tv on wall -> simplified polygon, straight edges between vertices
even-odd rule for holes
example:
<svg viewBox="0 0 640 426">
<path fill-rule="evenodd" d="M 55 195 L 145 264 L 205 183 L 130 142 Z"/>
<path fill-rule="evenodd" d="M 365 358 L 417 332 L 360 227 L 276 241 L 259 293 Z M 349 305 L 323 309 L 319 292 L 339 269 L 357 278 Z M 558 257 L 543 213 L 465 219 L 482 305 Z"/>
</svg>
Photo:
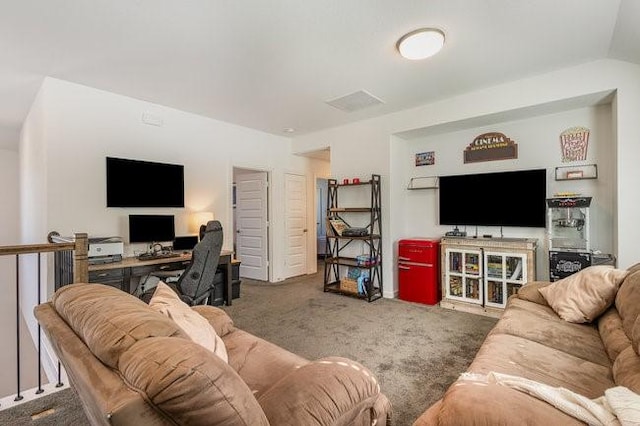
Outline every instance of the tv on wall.
<svg viewBox="0 0 640 426">
<path fill-rule="evenodd" d="M 439 177 L 439 221 L 441 225 L 472 226 L 540 227 L 544 228 L 546 223 L 546 169 L 541 169 L 449 176 Z"/>
<path fill-rule="evenodd" d="M 106 157 L 106 165 L 107 207 L 184 207 L 184 166 L 178 165 L 119 158 Z"/>
</svg>

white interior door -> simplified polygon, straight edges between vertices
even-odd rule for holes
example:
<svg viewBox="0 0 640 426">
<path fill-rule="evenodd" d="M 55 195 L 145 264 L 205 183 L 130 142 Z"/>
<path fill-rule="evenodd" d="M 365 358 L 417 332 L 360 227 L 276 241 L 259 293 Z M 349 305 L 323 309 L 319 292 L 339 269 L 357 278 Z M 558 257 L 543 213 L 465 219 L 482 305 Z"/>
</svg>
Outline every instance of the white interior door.
<svg viewBox="0 0 640 426">
<path fill-rule="evenodd" d="M 240 270 L 240 277 L 268 281 L 268 230 L 267 201 L 267 172 L 252 172 L 250 173 L 240 173 L 236 178 L 236 256 L 241 261 Z"/>
<path fill-rule="evenodd" d="M 306 187 L 306 180 L 305 176 L 293 174 L 285 174 L 285 194 L 286 199 L 285 212 L 286 253 L 285 262 L 285 278 L 301 275 L 307 273 L 307 234 Z"/>
</svg>

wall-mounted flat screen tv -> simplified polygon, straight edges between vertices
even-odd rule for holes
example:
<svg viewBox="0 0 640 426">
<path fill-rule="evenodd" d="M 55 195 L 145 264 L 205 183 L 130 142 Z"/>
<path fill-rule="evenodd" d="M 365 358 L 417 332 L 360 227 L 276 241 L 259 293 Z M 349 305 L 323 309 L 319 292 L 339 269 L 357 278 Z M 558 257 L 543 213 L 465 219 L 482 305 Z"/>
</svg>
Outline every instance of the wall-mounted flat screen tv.
<svg viewBox="0 0 640 426">
<path fill-rule="evenodd" d="M 544 227 L 546 222 L 546 169 L 541 169 L 516 171 L 448 176 L 439 177 L 439 221 L 440 225 L 471 226 Z"/>
<path fill-rule="evenodd" d="M 184 207 L 184 166 L 179 165 L 119 158 L 106 157 L 106 166 L 107 207 Z"/>
</svg>

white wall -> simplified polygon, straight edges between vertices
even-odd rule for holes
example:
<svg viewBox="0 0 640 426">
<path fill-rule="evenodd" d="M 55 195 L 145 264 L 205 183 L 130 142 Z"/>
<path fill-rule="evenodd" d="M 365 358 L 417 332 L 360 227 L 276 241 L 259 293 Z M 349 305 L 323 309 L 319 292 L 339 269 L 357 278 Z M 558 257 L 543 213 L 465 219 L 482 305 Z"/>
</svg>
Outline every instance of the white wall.
<svg viewBox="0 0 640 426">
<path fill-rule="evenodd" d="M 0 363 L 3 367 L 0 371 L 0 397 L 16 393 L 16 368 L 17 364 L 16 347 L 16 301 L 15 297 L 16 265 L 14 256 L 1 256 L 0 261 L 0 281 L 3 285 L 0 301 L 0 321 L 3 325 L 0 329 L 0 341 L 4 343 L 0 347 Z M 0 184 L 2 188 L 2 201 L 0 205 L 0 245 L 14 245 L 20 243 L 19 220 L 19 155 L 17 151 L 0 148 Z M 21 320 L 21 361 L 26 362 L 21 379 L 22 388 L 32 388 L 37 382 L 35 352 L 34 346 L 29 337 L 25 322 Z"/>
<path fill-rule="evenodd" d="M 174 214 L 176 218 L 176 234 L 188 233 L 189 213 L 195 211 L 212 211 L 226 229 L 231 229 L 232 166 L 267 170 L 271 171 L 274 208 L 274 280 L 281 279 L 283 218 L 283 173 L 291 171 L 307 175 L 313 161 L 290 154 L 290 140 L 196 115 L 71 83 L 48 78 L 42 88 L 47 119 L 44 130 L 46 143 L 46 231 L 55 230 L 66 236 L 76 232 L 88 232 L 90 236 L 120 235 L 128 239 L 127 218 L 129 214 L 144 213 Z M 154 209 L 124 208 L 106 208 L 105 156 L 111 156 L 181 164 L 185 165 L 185 208 Z M 161 118 L 165 124 L 161 127 L 151 126 L 141 122 L 143 112 L 150 112 Z M 226 232 L 224 248 L 232 249 L 232 234 Z M 159 176 L 155 181 L 132 184 L 163 185 Z M 134 247 L 129 247 L 128 254 L 132 254 Z"/>
<path fill-rule="evenodd" d="M 471 120 L 477 127 L 506 120 L 496 120 L 496 116 L 512 116 L 515 111 L 523 118 L 528 111 L 534 115 L 572 109 L 586 105 L 576 104 L 575 100 L 601 93 L 615 93 L 612 116 L 612 148 L 615 152 L 617 186 L 614 196 L 614 224 L 613 251 L 618 257 L 619 266 L 626 267 L 638 261 L 636 246 L 640 238 L 640 228 L 634 223 L 640 214 L 640 191 L 636 191 L 640 178 L 640 171 L 635 160 L 640 157 L 640 121 L 636 119 L 640 109 L 640 67 L 619 61 L 601 60 L 472 92 L 412 109 L 295 138 L 293 146 L 296 153 L 331 147 L 332 172 L 335 177 L 351 176 L 355 173 L 380 173 L 383 177 L 383 237 L 385 297 L 393 297 L 396 286 L 393 278 L 395 261 L 394 256 L 395 245 L 402 233 L 400 226 L 406 207 L 397 193 L 405 190 L 407 182 L 397 178 L 397 173 L 407 163 L 398 144 L 406 143 L 395 136 L 416 129 L 427 129 L 451 124 L 449 131 L 464 128 L 456 124 Z"/>
<path fill-rule="evenodd" d="M 590 212 L 591 247 L 608 254 L 613 251 L 614 183 L 615 175 L 611 123 L 611 105 L 607 104 L 595 107 L 582 108 L 554 114 L 507 122 L 415 139 L 398 144 L 403 147 L 402 158 L 403 162 L 398 171 L 401 182 L 407 184 L 412 177 L 423 176 L 435 176 L 546 168 L 547 172 L 547 197 L 557 192 L 576 192 L 593 197 Z M 438 225 L 438 190 L 401 191 L 400 201 L 405 207 L 403 225 L 398 231 L 398 238 L 418 236 L 441 237 L 451 227 Z M 476 136 L 491 131 L 500 131 L 518 144 L 518 159 L 463 164 L 463 151 Z M 586 161 L 567 164 L 561 163 L 559 133 L 572 126 L 584 126 L 591 130 Z M 545 244 L 545 228 L 517 228 L 503 227 L 504 237 L 538 238 L 537 265 L 537 279 L 548 279 L 548 263 Z M 578 164 L 598 164 L 598 180 L 555 181 L 554 176 L 555 167 Z M 415 153 L 435 150 L 436 162 L 433 166 L 415 166 Z M 526 197 L 527 188 L 521 188 L 521 192 L 512 194 L 500 193 L 509 202 L 517 202 L 518 197 Z M 500 227 L 477 227 L 478 235 L 490 234 L 500 236 Z M 467 235 L 475 235 L 476 227 L 466 227 Z"/>
<path fill-rule="evenodd" d="M 175 214 L 177 235 L 188 233 L 190 212 L 211 210 L 225 229 L 232 229 L 232 170 L 234 166 L 271 171 L 272 183 L 273 281 L 283 280 L 284 248 L 283 182 L 286 171 L 304 174 L 311 184 L 318 161 L 291 154 L 291 140 L 166 107 L 55 79 L 46 78 L 23 126 L 20 151 L 21 242 L 44 242 L 49 231 L 58 231 L 62 236 L 84 231 L 91 236 L 108 236 L 119 235 L 128 240 L 128 214 Z M 182 164 L 185 168 L 185 208 L 150 209 L 106 208 L 105 156 L 110 156 Z M 33 336 L 36 325 L 30 309 L 37 303 L 36 291 L 27 291 L 21 303 Z M 35 289 L 35 264 L 26 264 L 20 269 L 27 287 Z M 145 111 L 163 119 L 162 127 L 146 125 L 140 120 Z M 224 249 L 232 249 L 232 234 L 226 231 Z M 151 181 L 131 184 L 162 185 L 162 178 Z M 42 299 L 50 295 L 53 286 L 50 279 Z M 132 246 L 125 250 L 128 255 L 142 247 Z M 311 234 L 309 245 L 314 246 Z"/>
</svg>

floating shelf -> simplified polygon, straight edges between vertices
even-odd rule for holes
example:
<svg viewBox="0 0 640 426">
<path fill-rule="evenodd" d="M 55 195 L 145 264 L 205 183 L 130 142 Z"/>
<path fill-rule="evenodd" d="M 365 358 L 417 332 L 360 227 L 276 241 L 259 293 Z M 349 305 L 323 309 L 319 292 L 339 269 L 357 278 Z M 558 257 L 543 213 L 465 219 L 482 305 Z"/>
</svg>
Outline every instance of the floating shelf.
<svg viewBox="0 0 640 426">
<path fill-rule="evenodd" d="M 597 164 L 586 164 L 588 165 L 565 166 L 555 167 L 555 181 L 573 180 L 592 179 L 597 179 Z"/>
<path fill-rule="evenodd" d="M 438 176 L 431 176 L 429 177 L 415 177 L 411 178 L 407 187 L 408 190 L 429 189 L 438 189 Z"/>
</svg>

